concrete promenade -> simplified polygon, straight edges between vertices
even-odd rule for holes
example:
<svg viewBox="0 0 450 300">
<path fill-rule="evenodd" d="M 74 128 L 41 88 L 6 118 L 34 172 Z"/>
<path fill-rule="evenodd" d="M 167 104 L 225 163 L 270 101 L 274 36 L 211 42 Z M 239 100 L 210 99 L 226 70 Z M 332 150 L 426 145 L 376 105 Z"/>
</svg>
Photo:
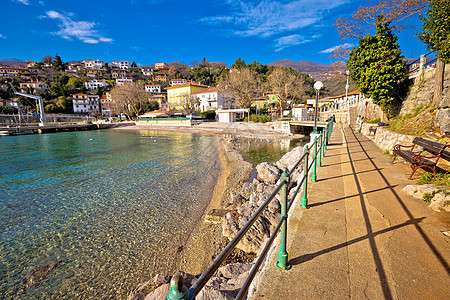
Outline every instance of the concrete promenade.
<svg viewBox="0 0 450 300">
<path fill-rule="evenodd" d="M 275 267 L 279 246 L 272 254 L 267 265 L 261 274 L 252 299 L 450 299 L 450 239 L 441 232 L 450 230 L 448 214 L 435 212 L 427 207 L 427 203 L 405 195 L 401 191 L 404 186 L 415 183 L 407 179 L 410 172 L 409 165 L 401 163 L 391 164 L 391 158 L 380 151 L 371 140 L 354 131 L 347 125 L 336 124 L 322 164 L 317 173 L 318 182 L 308 184 L 309 210 L 303 210 L 297 206 L 293 207 L 289 215 L 287 248 L 291 270 L 282 272 Z"/>
</svg>

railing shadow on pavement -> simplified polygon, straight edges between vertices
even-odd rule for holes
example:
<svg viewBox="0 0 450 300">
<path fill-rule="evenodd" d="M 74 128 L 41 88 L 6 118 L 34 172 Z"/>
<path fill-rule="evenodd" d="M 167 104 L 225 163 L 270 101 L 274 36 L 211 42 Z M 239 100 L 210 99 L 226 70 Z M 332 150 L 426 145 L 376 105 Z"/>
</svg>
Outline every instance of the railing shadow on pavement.
<svg viewBox="0 0 450 300">
<path fill-rule="evenodd" d="M 417 224 L 423 221 L 426 217 L 420 217 L 422 218 L 412 219 L 400 224 L 374 232 L 365 235 L 336 245 L 316 252 L 312 253 L 305 254 L 290 260 L 290 263 L 292 266 L 301 264 L 311 260 L 321 255 L 344 248 L 356 243 L 363 241 L 367 239 L 373 239 L 375 236 L 389 232 L 406 226 L 411 225 Z"/>
<path fill-rule="evenodd" d="M 309 208 L 307 192 L 307 184 L 310 171 L 312 172 L 311 181 L 317 181 L 317 167 L 320 166 L 333 129 L 333 120 L 330 120 L 322 131 L 318 134 L 310 144 L 305 145 L 303 155 L 289 172 L 285 167 L 280 178 L 280 183 L 272 193 L 258 209 L 250 219 L 229 243 L 208 268 L 203 272 L 198 280 L 194 283 L 190 289 L 184 286 L 184 278 L 180 275 L 176 275 L 172 277 L 170 284 L 171 287 L 167 296 L 167 300 L 184 299 L 194 299 L 221 265 L 235 248 L 238 243 L 261 215 L 278 193 L 281 191 L 281 218 L 252 269 L 247 279 L 235 299 L 243 299 L 247 293 L 250 286 L 279 232 L 281 232 L 280 241 L 280 250 L 278 254 L 278 260 L 276 267 L 282 270 L 289 270 L 291 266 L 288 259 L 288 254 L 286 250 L 287 240 L 287 230 L 288 212 L 301 189 L 303 194 L 301 201 L 301 208 Z M 288 187 L 291 176 L 296 169 L 300 167 L 303 161 L 303 175 L 297 183 L 295 192 L 288 202 Z M 311 150 L 313 150 L 312 161 L 308 162 Z"/>
<path fill-rule="evenodd" d="M 373 157 L 370 157 L 366 150 L 363 146 L 364 141 L 361 141 L 352 129 L 351 133 L 355 139 L 359 144 L 365 155 L 370 162 L 377 171 L 382 179 L 385 183 L 387 188 L 389 188 L 391 192 L 410 220 L 414 220 L 413 214 L 408 208 L 401 198 L 394 189 L 395 185 L 391 185 L 391 184 L 381 170 L 375 163 Z M 419 225 L 418 223 L 413 223 L 416 229 L 424 241 L 428 246 L 442 266 L 443 266 L 448 274 L 450 274 L 450 267 L 448 263 L 424 231 Z"/>
</svg>

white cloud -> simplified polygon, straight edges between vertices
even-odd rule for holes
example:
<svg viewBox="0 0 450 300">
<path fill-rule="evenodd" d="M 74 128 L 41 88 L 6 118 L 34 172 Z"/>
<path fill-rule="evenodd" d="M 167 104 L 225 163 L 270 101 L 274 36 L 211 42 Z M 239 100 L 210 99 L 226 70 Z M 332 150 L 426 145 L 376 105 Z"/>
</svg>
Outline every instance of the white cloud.
<svg viewBox="0 0 450 300">
<path fill-rule="evenodd" d="M 320 53 L 330 53 L 337 49 L 341 47 L 345 49 L 347 49 L 353 47 L 354 45 L 349 43 L 345 43 L 345 44 L 338 45 L 324 50 L 320 51 Z"/>
<path fill-rule="evenodd" d="M 16 1 L 21 3 L 25 5 L 30 5 L 30 4 L 29 0 L 16 0 Z"/>
<path fill-rule="evenodd" d="M 306 40 L 303 36 L 296 34 L 294 35 L 285 36 L 277 39 L 276 38 L 276 43 L 275 47 L 279 47 L 274 51 L 280 51 L 287 47 L 293 46 L 309 42 L 311 40 Z"/>
<path fill-rule="evenodd" d="M 47 11 L 45 16 L 41 18 L 47 18 L 54 19 L 60 21 L 60 23 L 58 26 L 60 30 L 52 34 L 58 35 L 65 39 L 70 40 L 77 39 L 85 43 L 92 44 L 96 44 L 100 42 L 112 42 L 113 39 L 102 36 L 95 28 L 97 24 L 93 22 L 83 21 L 75 21 L 70 18 L 73 14 L 62 14 L 58 12 L 54 11 Z"/>
<path fill-rule="evenodd" d="M 212 16 L 201 19 L 201 21 L 212 25 L 223 24 L 229 24 L 233 33 L 242 36 L 254 36 L 269 37 L 273 35 L 289 31 L 297 30 L 319 22 L 323 17 L 324 12 L 348 2 L 351 0 L 312 0 L 282 1 L 261 0 L 255 1 L 230 0 L 226 2 L 230 7 L 232 11 L 231 15 Z"/>
</svg>

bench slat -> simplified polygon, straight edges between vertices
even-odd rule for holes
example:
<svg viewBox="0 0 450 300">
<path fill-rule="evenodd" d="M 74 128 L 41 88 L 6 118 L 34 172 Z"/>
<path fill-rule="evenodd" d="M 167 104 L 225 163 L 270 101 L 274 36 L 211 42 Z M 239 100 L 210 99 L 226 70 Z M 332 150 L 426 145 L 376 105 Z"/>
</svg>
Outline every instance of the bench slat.
<svg viewBox="0 0 450 300">
<path fill-rule="evenodd" d="M 446 160 L 449 161 L 450 161 L 450 151 L 448 150 L 444 150 L 441 154 L 440 158 L 441 156 L 441 158 Z"/>
<path fill-rule="evenodd" d="M 440 153 L 446 146 L 446 145 L 435 142 L 430 141 L 419 137 L 416 137 L 413 141 L 413 143 L 421 147 L 425 150 L 431 153 L 436 155 Z"/>
</svg>

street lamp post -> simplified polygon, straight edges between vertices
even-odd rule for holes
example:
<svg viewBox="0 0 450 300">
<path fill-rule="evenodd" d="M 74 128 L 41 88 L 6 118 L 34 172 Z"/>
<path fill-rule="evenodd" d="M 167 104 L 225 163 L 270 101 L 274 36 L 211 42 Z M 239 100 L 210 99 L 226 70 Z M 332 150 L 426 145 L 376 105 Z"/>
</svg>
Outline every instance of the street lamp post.
<svg viewBox="0 0 450 300">
<path fill-rule="evenodd" d="M 349 70 L 346 70 L 346 80 L 347 78 L 346 87 L 346 99 L 348 114 L 348 125 L 350 125 L 350 104 L 348 100 L 348 94 L 349 82 L 348 84 L 349 78 Z"/>
<path fill-rule="evenodd" d="M 315 106 L 314 123 L 314 127 L 313 134 L 318 134 L 317 126 L 318 112 L 318 107 L 319 93 L 321 88 L 323 88 L 323 84 L 321 81 L 317 81 L 314 85 L 314 89 L 316 90 L 316 97 Z"/>
</svg>

